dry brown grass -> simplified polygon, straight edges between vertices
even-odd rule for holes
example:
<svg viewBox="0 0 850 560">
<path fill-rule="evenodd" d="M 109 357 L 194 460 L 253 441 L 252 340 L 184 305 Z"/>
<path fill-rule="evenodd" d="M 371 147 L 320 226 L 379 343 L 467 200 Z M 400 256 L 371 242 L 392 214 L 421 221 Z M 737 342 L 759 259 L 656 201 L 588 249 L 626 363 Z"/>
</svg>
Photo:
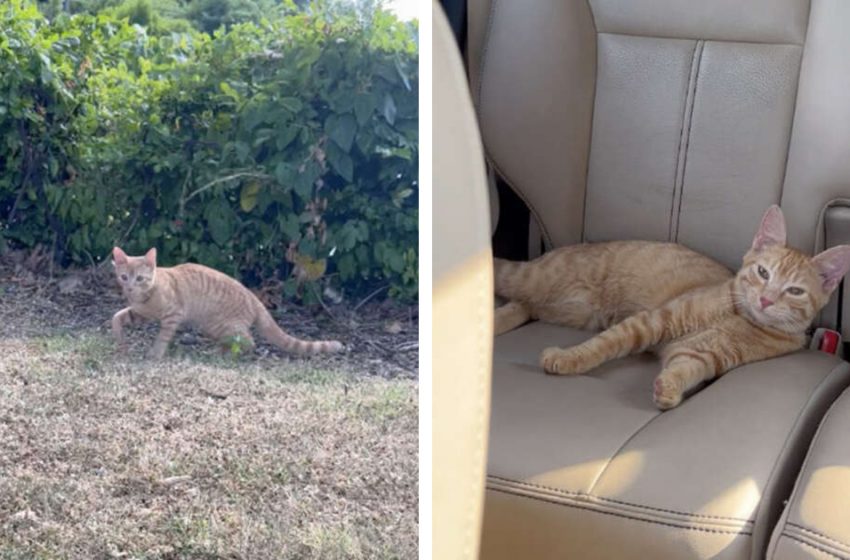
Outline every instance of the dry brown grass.
<svg viewBox="0 0 850 560">
<path fill-rule="evenodd" d="M 296 360 L 268 354 L 236 359 L 218 357 L 210 346 L 182 345 L 162 364 L 141 361 L 142 348 L 134 348 L 130 357 L 116 356 L 102 322 L 111 310 L 83 319 L 72 309 L 63 314 L 61 306 L 0 284 L 0 560 L 49 559 L 161 559 L 414 558 L 417 550 L 417 383 L 409 377 L 366 376 L 357 356 Z M 151 343 L 148 331 L 133 336 L 142 345 Z"/>
</svg>

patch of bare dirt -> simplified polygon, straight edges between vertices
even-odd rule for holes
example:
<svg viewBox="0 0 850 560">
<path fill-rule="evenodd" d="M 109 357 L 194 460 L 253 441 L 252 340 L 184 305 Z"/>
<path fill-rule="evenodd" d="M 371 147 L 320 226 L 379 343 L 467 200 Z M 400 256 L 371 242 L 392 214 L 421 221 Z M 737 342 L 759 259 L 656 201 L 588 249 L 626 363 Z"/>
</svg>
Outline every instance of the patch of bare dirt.
<svg viewBox="0 0 850 560">
<path fill-rule="evenodd" d="M 307 308 L 284 301 L 277 295 L 258 294 L 267 305 L 280 326 L 290 334 L 307 339 L 338 339 L 347 347 L 344 355 L 327 360 L 332 364 L 356 363 L 362 373 L 390 378 L 400 377 L 415 378 L 418 374 L 418 307 L 400 305 L 389 300 L 381 301 L 370 299 L 337 305 L 329 304 Z M 23 321 L 29 321 L 35 329 L 94 329 L 107 334 L 111 316 L 125 306 L 108 265 L 67 272 L 54 271 L 41 253 L 10 252 L 0 259 L 0 313 L 6 299 L 13 303 L 28 300 L 29 311 Z M 185 349 L 203 341 L 192 333 L 184 334 L 176 342 Z M 28 329 L 27 323 L 14 325 L 0 325 L 0 336 L 10 329 Z M 259 340 L 259 355 L 278 352 Z"/>
</svg>

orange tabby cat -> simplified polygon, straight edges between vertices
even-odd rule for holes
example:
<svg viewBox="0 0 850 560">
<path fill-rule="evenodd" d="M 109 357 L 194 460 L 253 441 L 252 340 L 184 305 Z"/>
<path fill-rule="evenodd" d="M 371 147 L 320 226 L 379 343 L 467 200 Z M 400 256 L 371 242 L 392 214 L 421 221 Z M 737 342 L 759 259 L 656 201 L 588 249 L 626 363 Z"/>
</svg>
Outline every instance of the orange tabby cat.
<svg viewBox="0 0 850 560">
<path fill-rule="evenodd" d="M 268 341 L 283 350 L 300 354 L 340 351 L 343 347 L 338 341 L 304 341 L 289 335 L 280 329 L 262 303 L 246 288 L 236 280 L 216 270 L 197 264 L 184 264 L 169 268 L 156 267 L 156 248 L 149 250 L 144 257 L 131 257 L 117 247 L 112 250 L 116 276 L 129 306 L 116 313 L 112 320 L 113 334 L 120 348 L 125 349 L 123 328 L 132 322 L 135 316 L 160 322 L 160 331 L 147 356 L 156 360 L 163 357 L 180 324 L 192 324 L 210 337 L 219 341 L 238 335 L 252 348 L 253 342 L 250 332 L 252 325 Z"/>
<path fill-rule="evenodd" d="M 677 406 L 689 390 L 740 365 L 796 351 L 805 346 L 805 332 L 850 267 L 850 245 L 836 246 L 811 258 L 787 246 L 784 217 L 777 205 L 768 209 L 740 270 L 734 276 L 714 261 L 675 244 L 647 242 L 617 242 L 562 248 L 527 264 L 496 260 L 496 293 L 513 300 L 496 311 L 496 332 L 504 332 L 533 317 L 578 328 L 608 329 L 573 348 L 546 348 L 541 355 L 541 364 L 547 373 L 569 375 L 582 374 L 610 360 L 655 348 L 661 357 L 662 369 L 654 384 L 654 402 L 661 410 Z"/>
</svg>

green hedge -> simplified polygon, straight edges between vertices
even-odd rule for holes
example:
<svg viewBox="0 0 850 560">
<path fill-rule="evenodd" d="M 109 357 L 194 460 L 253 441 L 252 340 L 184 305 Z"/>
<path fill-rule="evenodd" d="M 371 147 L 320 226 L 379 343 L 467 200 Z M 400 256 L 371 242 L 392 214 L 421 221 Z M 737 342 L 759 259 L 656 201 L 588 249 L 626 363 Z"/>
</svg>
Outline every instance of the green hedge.
<svg viewBox="0 0 850 560">
<path fill-rule="evenodd" d="M 331 283 L 354 297 L 388 284 L 391 296 L 410 301 L 417 297 L 418 87 L 416 28 L 379 9 L 367 12 L 315 6 L 305 12 L 288 3 L 276 20 L 237 25 L 210 35 L 194 31 L 151 37 L 144 28 L 102 15 L 60 16 L 49 23 L 29 1 L 10 0 L 0 10 L 0 243 L 24 247 L 51 246 L 62 263 L 98 263 L 117 242 L 134 254 L 156 245 L 164 264 L 199 261 L 255 284 L 277 275 L 292 296 L 299 281 Z"/>
</svg>

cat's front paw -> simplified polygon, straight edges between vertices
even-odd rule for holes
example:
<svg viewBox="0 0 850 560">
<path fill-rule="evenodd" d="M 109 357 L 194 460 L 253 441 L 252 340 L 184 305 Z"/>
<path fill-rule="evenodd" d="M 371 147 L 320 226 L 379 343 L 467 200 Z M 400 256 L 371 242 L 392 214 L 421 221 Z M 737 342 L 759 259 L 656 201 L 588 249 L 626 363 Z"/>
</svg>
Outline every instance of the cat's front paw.
<svg viewBox="0 0 850 560">
<path fill-rule="evenodd" d="M 679 405 L 683 399 L 683 394 L 681 389 L 676 382 L 660 374 L 655 380 L 654 385 L 653 399 L 656 406 L 662 410 L 669 410 Z"/>
<path fill-rule="evenodd" d="M 562 375 L 578 375 L 586 372 L 589 368 L 585 367 L 584 362 L 581 355 L 573 349 L 564 349 L 556 347 L 550 347 L 542 351 L 540 363 L 547 374 Z"/>
</svg>

